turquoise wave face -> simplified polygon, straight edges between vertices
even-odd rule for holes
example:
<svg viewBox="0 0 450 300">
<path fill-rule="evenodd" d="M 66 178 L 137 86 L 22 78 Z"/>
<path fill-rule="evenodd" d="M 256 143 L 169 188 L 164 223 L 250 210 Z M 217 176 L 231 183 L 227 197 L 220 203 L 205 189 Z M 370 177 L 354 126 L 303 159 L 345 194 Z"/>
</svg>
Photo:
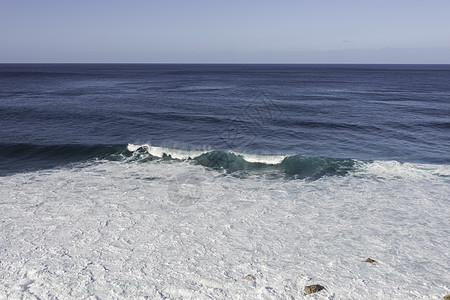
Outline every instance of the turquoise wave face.
<svg viewBox="0 0 450 300">
<path fill-rule="evenodd" d="M 295 155 L 285 157 L 280 163 L 272 164 L 257 162 L 248 162 L 243 155 L 239 155 L 225 151 L 211 151 L 193 159 L 195 162 L 206 167 L 217 169 L 223 169 L 230 173 L 241 173 L 243 172 L 251 174 L 277 174 L 286 176 L 290 178 L 301 179 L 308 179 L 315 180 L 325 176 L 331 176 L 338 175 L 342 176 L 353 170 L 356 161 L 351 159 L 339 159 L 315 157 L 310 157 Z"/>
</svg>

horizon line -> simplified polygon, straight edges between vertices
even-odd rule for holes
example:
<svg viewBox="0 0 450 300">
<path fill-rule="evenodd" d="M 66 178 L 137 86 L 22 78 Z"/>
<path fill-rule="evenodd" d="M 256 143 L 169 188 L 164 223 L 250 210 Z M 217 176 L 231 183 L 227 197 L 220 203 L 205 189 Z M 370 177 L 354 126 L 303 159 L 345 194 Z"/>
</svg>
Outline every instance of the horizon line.
<svg viewBox="0 0 450 300">
<path fill-rule="evenodd" d="M 126 64 L 130 65 L 134 64 L 171 65 L 450 65 L 450 63 L 420 63 L 422 62 L 414 63 L 401 63 L 385 62 L 387 63 L 379 62 L 313 62 L 0 62 L 0 65 L 15 64 L 111 64 Z"/>
</svg>

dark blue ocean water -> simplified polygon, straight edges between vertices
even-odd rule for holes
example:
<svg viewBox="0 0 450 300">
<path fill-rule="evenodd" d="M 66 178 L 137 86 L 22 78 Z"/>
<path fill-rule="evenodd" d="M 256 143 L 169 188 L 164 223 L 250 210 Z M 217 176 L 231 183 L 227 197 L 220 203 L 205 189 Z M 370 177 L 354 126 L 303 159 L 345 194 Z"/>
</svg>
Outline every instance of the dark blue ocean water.
<svg viewBox="0 0 450 300">
<path fill-rule="evenodd" d="M 290 155 L 294 157 L 315 157 L 341 159 L 382 160 L 438 164 L 450 164 L 450 65 L 194 65 L 138 64 L 0 64 L 0 174 L 4 175 L 29 169 L 54 167 L 63 164 L 126 153 L 128 143 L 184 149 L 232 150 L 245 153 Z"/>
</svg>

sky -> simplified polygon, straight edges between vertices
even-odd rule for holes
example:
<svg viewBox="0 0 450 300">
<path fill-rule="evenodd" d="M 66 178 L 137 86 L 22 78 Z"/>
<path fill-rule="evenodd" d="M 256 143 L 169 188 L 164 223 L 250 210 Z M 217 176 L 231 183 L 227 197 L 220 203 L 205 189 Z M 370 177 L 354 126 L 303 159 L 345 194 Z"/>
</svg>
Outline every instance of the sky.
<svg viewBox="0 0 450 300">
<path fill-rule="evenodd" d="M 342 0 L 336 1 L 312 0 L 308 1 L 298 0 L 275 1 L 231 0 L 226 1 L 212 0 L 121 0 L 0 0 L 0 63 L 30 62 L 109 63 L 305 63 L 450 63 L 450 0 L 371 0 Z"/>
</svg>

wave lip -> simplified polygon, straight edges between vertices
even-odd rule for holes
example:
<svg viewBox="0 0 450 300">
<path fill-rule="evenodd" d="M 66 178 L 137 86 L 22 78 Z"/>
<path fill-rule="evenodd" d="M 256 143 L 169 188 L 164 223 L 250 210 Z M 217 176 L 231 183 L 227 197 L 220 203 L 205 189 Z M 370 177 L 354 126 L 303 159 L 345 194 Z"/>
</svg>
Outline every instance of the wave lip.
<svg viewBox="0 0 450 300">
<path fill-rule="evenodd" d="M 153 157 L 169 159 L 190 161 L 208 168 L 225 170 L 229 173 L 272 174 L 281 175 L 295 178 L 316 180 L 324 176 L 339 175 L 345 175 L 354 169 L 356 161 L 352 159 L 341 159 L 314 157 L 295 155 L 262 155 L 220 150 L 205 150 L 201 151 L 191 150 L 184 150 L 152 146 L 148 144 L 139 145 L 129 144 L 127 147 L 128 151 L 135 153 L 144 151 Z"/>
</svg>

